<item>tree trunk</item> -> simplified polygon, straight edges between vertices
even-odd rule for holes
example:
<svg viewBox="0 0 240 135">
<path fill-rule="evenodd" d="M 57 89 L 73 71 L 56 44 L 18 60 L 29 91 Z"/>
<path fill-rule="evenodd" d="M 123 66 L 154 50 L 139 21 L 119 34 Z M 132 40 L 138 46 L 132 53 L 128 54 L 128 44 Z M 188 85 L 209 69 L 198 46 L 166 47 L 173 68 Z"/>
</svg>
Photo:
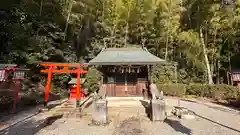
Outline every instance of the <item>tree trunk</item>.
<svg viewBox="0 0 240 135">
<path fill-rule="evenodd" d="M 126 23 L 125 34 L 125 39 L 124 40 L 125 44 L 124 42 L 125 48 L 127 46 L 128 32 L 129 26 L 128 19 L 129 21 L 130 11 L 130 4 L 132 3 L 128 3 L 128 10 Z"/>
<path fill-rule="evenodd" d="M 40 7 L 39 15 L 41 16 L 42 14 L 43 2 L 43 0 L 41 0 Z"/>
<path fill-rule="evenodd" d="M 168 49 L 169 35 L 169 27 L 168 29 L 170 21 L 168 20 L 170 19 L 168 15 L 167 26 L 167 32 L 166 30 L 167 34 L 166 40 L 166 44 L 165 49 L 166 47 L 165 52 L 165 61 L 167 61 L 168 55 Z M 168 14 L 172 13 L 171 12 L 171 2 L 173 1 L 170 0 L 169 4 L 168 5 Z"/>
<path fill-rule="evenodd" d="M 206 46 L 204 42 L 204 36 L 203 38 L 202 28 L 200 28 L 200 40 L 202 47 L 205 61 L 207 70 L 208 80 L 208 84 L 213 84 L 212 75 L 209 61 L 206 50 Z"/>
<path fill-rule="evenodd" d="M 220 64 L 219 60 L 216 60 L 216 71 L 217 69 L 216 73 L 217 73 L 216 79 L 216 83 L 218 84 L 222 83 L 220 81 L 220 71 L 219 73 Z"/>
<path fill-rule="evenodd" d="M 70 3 L 69 4 L 68 13 L 65 27 L 64 32 L 64 38 L 63 39 L 65 40 L 67 32 L 69 21 L 71 15 L 72 7 L 72 2 L 73 4 L 72 0 L 69 0 Z"/>
<path fill-rule="evenodd" d="M 165 49 L 166 47 L 165 52 L 165 61 L 167 61 L 168 55 L 168 36 L 167 34 L 166 40 L 166 44 Z"/>
</svg>

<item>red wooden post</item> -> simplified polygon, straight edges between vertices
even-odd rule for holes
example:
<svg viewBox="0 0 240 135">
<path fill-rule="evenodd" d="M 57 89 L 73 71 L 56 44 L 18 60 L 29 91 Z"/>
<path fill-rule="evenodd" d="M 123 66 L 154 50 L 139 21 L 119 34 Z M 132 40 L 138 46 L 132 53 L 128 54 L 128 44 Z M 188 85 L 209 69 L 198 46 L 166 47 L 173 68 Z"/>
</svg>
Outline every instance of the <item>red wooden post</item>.
<svg viewBox="0 0 240 135">
<path fill-rule="evenodd" d="M 237 74 L 238 78 L 238 88 L 240 88 L 240 74 Z"/>
<path fill-rule="evenodd" d="M 87 71 L 81 70 L 81 65 L 77 63 L 73 64 L 75 63 L 41 63 L 40 65 L 45 67 L 49 67 L 49 69 L 41 70 L 41 72 L 46 73 L 48 73 L 48 78 L 46 86 L 45 95 L 45 100 L 44 104 L 46 107 L 47 103 L 50 89 L 50 85 L 52 77 L 52 73 L 76 73 L 77 75 L 77 79 L 76 96 L 76 100 L 78 105 L 80 98 L 81 100 L 81 73 L 87 73 Z M 65 67 L 62 69 L 55 69 L 52 67 L 56 66 Z M 76 67 L 77 69 L 72 70 L 67 68 L 69 68 L 70 67 Z"/>
<path fill-rule="evenodd" d="M 77 67 L 77 99 L 76 97 L 77 103 L 79 101 L 81 97 L 80 98 L 80 94 L 81 90 L 80 91 L 81 87 L 80 89 L 80 83 L 81 79 L 80 76 L 81 72 L 81 68 L 79 67 Z"/>
<path fill-rule="evenodd" d="M 53 68 L 54 67 L 50 66 L 48 72 L 48 77 L 45 91 L 45 96 L 44 101 L 45 99 L 44 104 L 45 108 L 47 105 L 47 104 L 49 97 L 50 87 L 51 87 L 52 73 Z"/>
<path fill-rule="evenodd" d="M 12 111 L 12 113 L 16 113 L 16 110 L 17 104 L 19 100 L 19 92 L 21 88 L 21 83 L 19 79 L 15 80 L 15 87 L 14 100 Z"/>
</svg>

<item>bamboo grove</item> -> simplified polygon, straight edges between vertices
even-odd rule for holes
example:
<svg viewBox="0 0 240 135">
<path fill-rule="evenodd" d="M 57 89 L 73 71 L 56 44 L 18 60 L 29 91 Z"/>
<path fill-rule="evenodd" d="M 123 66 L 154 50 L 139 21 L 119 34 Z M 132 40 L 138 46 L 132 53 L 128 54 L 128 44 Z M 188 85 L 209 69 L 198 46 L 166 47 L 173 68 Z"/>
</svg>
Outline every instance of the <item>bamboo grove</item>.
<svg viewBox="0 0 240 135">
<path fill-rule="evenodd" d="M 6 0 L 0 4 L 0 57 L 1 61 L 5 63 L 15 63 L 23 65 L 27 67 L 36 66 L 36 61 L 73 62 L 77 62 L 93 58 L 104 46 L 111 47 L 127 47 L 133 45 L 143 45 L 149 49 L 152 53 L 168 61 L 177 63 L 178 81 L 182 83 L 194 82 L 213 83 L 222 83 L 226 82 L 226 73 L 233 66 L 237 66 L 238 62 L 234 62 L 234 56 L 237 56 L 239 52 L 240 16 L 240 1 L 222 0 L 224 1 L 214 0 Z M 173 81 L 171 78 L 173 66 L 171 64 L 157 69 L 157 72 L 165 76 L 155 75 L 166 82 Z"/>
</svg>

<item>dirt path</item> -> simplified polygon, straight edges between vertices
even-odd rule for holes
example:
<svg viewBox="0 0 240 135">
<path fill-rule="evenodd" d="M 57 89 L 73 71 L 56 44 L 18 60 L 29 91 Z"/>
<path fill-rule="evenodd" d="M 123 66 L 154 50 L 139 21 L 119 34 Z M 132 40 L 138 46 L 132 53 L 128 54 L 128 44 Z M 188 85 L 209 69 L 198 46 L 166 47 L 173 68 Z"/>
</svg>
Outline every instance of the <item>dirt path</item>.
<svg viewBox="0 0 240 135">
<path fill-rule="evenodd" d="M 58 120 L 52 124 L 52 125 L 41 130 L 35 135 L 67 135 L 65 134 L 74 135 L 160 135 L 158 134 L 167 135 L 240 135 L 239 126 L 240 117 L 238 113 L 234 113 L 230 111 L 224 111 L 224 109 L 216 109 L 216 105 L 214 104 L 208 104 L 208 107 L 204 104 L 197 103 L 184 101 L 181 101 L 181 105 L 186 107 L 192 110 L 198 114 L 194 120 L 180 120 L 175 117 L 170 117 L 163 122 L 151 122 L 146 116 L 144 107 L 137 101 L 128 101 L 124 100 L 120 102 L 119 101 L 109 104 L 109 118 L 111 121 L 109 125 L 103 126 L 89 126 L 91 120 L 91 116 L 90 114 L 81 119 L 64 119 Z M 175 99 L 167 98 L 166 101 L 169 109 L 173 106 L 177 105 L 177 100 Z M 217 106 L 218 108 L 225 108 L 222 106 Z"/>
</svg>

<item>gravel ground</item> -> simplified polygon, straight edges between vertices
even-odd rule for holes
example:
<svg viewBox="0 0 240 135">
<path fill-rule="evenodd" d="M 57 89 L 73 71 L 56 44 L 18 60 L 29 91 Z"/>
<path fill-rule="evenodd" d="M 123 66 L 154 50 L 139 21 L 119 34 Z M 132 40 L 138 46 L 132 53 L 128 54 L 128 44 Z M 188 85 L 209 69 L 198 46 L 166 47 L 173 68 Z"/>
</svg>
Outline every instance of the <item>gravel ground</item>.
<svg viewBox="0 0 240 135">
<path fill-rule="evenodd" d="M 158 134 L 167 135 L 240 135 L 240 116 L 238 111 L 231 109 L 218 105 L 210 103 L 181 101 L 180 105 L 188 108 L 196 113 L 196 118 L 191 120 L 180 120 L 172 116 L 167 119 L 163 122 L 152 122 L 146 117 L 145 110 L 142 106 L 135 106 L 130 108 L 124 107 L 115 107 L 109 108 L 109 117 L 111 121 L 109 125 L 105 126 L 89 126 L 91 119 L 90 115 L 83 116 L 85 117 L 81 119 L 60 119 L 55 122 L 51 125 L 39 131 L 36 135 L 160 135 Z M 177 105 L 177 100 L 172 98 L 167 98 L 166 101 L 168 107 L 175 106 Z"/>
</svg>

